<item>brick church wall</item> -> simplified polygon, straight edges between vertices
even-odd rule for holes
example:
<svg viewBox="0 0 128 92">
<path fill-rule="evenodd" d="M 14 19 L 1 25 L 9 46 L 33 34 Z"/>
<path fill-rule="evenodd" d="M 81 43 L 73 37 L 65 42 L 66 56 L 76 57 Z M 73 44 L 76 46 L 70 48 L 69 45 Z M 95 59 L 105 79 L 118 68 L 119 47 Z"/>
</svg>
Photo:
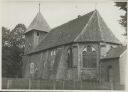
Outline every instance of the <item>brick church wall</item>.
<svg viewBox="0 0 128 92">
<path fill-rule="evenodd" d="M 119 59 L 117 58 L 113 59 L 107 59 L 101 60 L 101 80 L 104 81 L 108 81 L 106 82 L 110 81 L 108 79 L 109 76 L 108 75 L 108 69 L 111 65 L 112 71 L 112 81 L 118 83 L 119 83 L 120 79 L 119 65 Z M 110 78 L 109 77 L 109 79 L 110 79 Z"/>
<path fill-rule="evenodd" d="M 34 44 L 32 39 L 34 39 L 34 35 L 32 34 L 34 34 L 33 30 L 32 32 L 28 32 L 27 35 L 28 36 L 24 38 L 26 38 L 25 45 L 25 53 L 28 53 L 26 52 L 32 50 L 33 46 L 33 44 Z"/>
<path fill-rule="evenodd" d="M 84 75 L 80 76 L 81 78 L 86 79 L 91 78 L 91 76 L 93 76 L 92 72 L 96 71 L 95 72 L 96 75 L 98 73 L 98 69 L 99 63 L 98 65 L 99 61 L 99 44 L 94 42 L 89 42 L 91 43 L 83 43 L 79 44 L 80 48 L 79 46 L 80 50 L 79 48 L 80 54 L 80 71 L 82 69 L 84 73 Z M 82 53 L 85 47 L 89 46 L 88 45 L 92 47 L 93 47 L 96 52 L 97 56 L 95 57 L 97 57 L 95 61 L 96 63 L 96 68 L 94 70 L 85 68 L 83 67 L 83 58 Z M 96 78 L 99 76 L 95 75 L 94 75 Z M 85 72 L 84 68 L 85 69 L 87 70 Z M 88 56 L 88 58 L 89 58 L 89 57 Z M 90 59 L 91 59 L 91 58 L 90 57 Z M 91 61 L 90 60 L 90 62 L 91 62 Z M 88 75 L 88 78 L 87 77 Z"/>
<path fill-rule="evenodd" d="M 35 53 L 30 55 L 28 61 L 26 63 L 25 77 L 32 78 L 32 77 L 35 78 L 40 79 L 38 78 L 45 79 L 52 79 L 73 80 L 78 80 L 78 77 L 82 78 L 84 76 L 86 77 L 87 75 L 91 74 L 94 76 L 94 74 L 92 74 L 95 71 L 96 77 L 98 77 L 99 64 L 100 50 L 99 45 L 100 44 L 92 42 L 94 43 L 77 43 L 66 45 L 61 46 L 51 49 L 46 50 L 41 52 Z M 85 47 L 89 46 L 88 45 L 92 47 L 96 52 L 97 56 L 95 63 L 96 61 L 96 66 L 95 70 L 90 69 L 90 70 L 88 69 L 87 71 L 87 68 L 85 73 L 84 71 L 83 62 L 83 58 L 82 53 Z M 77 60 L 76 65 L 77 63 L 77 66 L 75 67 L 69 68 L 68 65 L 67 61 L 68 55 L 68 49 L 71 47 L 75 47 L 79 50 L 74 50 L 73 53 L 76 53 L 74 56 L 73 60 Z M 36 68 L 37 68 L 34 74 L 35 75 L 30 74 L 30 63 L 32 62 L 34 63 Z M 109 63 L 103 63 L 102 66 L 102 72 L 107 71 L 105 70 Z M 80 64 L 78 67 L 78 58 L 80 59 Z M 102 74 L 102 79 L 103 77 L 105 81 L 105 74 Z M 82 75 L 81 76 L 81 71 L 83 71 L 85 75 Z M 113 64 L 113 61 L 110 61 L 110 64 Z M 75 56 L 79 54 L 78 53 L 78 51 L 80 52 L 79 56 Z M 78 47 L 79 44 L 79 49 Z M 119 63 L 114 63 L 117 64 Z M 119 74 L 114 74 L 117 75 Z M 116 68 L 118 68 L 117 66 Z"/>
</svg>

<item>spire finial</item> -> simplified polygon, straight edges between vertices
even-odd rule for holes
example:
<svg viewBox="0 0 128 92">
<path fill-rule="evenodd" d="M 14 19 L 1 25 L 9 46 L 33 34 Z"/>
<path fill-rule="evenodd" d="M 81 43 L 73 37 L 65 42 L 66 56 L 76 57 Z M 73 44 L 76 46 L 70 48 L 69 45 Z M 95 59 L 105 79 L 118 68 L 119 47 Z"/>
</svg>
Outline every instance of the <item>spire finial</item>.
<svg viewBox="0 0 128 92">
<path fill-rule="evenodd" d="M 96 1 L 94 7 L 96 11 L 97 7 L 98 3 Z"/>
<path fill-rule="evenodd" d="M 39 13 L 40 11 L 40 1 L 39 3 Z"/>
</svg>

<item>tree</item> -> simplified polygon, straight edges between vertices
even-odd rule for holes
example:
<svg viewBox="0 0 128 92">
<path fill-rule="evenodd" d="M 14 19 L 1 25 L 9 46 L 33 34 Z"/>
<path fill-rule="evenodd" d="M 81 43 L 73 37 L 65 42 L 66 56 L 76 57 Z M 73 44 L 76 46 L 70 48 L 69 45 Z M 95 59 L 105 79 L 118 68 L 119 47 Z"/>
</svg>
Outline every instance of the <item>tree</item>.
<svg viewBox="0 0 128 92">
<path fill-rule="evenodd" d="M 21 77 L 22 73 L 21 75 L 22 71 L 22 55 L 24 51 L 25 42 L 25 38 L 24 33 L 26 30 L 26 28 L 24 24 L 18 24 L 14 29 L 10 31 L 10 30 L 4 27 L 2 27 L 2 77 Z"/>
<path fill-rule="evenodd" d="M 10 40 L 9 40 L 12 46 L 18 46 L 20 48 L 24 48 L 25 42 L 25 38 L 24 33 L 26 30 L 26 28 L 24 24 L 20 24 L 16 25 L 16 27 L 11 31 L 10 36 Z"/>
<path fill-rule="evenodd" d="M 2 46 L 9 46 L 9 42 L 8 44 L 9 41 L 9 38 L 10 30 L 4 27 L 2 27 Z"/>
<path fill-rule="evenodd" d="M 121 18 L 119 22 L 120 24 L 126 28 L 127 28 L 127 7 L 127 2 L 116 2 L 115 5 L 120 8 L 120 10 L 126 11 L 125 12 L 125 14 L 120 16 Z M 126 36 L 127 34 L 127 29 L 126 30 L 126 31 L 124 35 Z"/>
</svg>

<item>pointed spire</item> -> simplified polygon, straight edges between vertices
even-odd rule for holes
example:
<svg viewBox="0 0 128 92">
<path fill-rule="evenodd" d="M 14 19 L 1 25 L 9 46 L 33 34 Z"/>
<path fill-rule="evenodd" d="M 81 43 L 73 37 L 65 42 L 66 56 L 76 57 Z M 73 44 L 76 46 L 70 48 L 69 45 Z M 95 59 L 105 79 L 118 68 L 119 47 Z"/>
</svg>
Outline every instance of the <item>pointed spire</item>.
<svg viewBox="0 0 128 92">
<path fill-rule="evenodd" d="M 94 4 L 94 8 L 96 11 L 98 3 L 99 2 L 95 2 Z"/>
<path fill-rule="evenodd" d="M 39 13 L 40 11 L 40 1 L 39 3 Z"/>
<path fill-rule="evenodd" d="M 49 32 L 51 29 L 47 22 L 41 13 L 40 8 L 40 1 L 38 5 L 39 5 L 39 11 L 29 26 L 26 32 L 24 33 L 26 33 L 34 29 L 35 30 L 47 32 Z"/>
</svg>

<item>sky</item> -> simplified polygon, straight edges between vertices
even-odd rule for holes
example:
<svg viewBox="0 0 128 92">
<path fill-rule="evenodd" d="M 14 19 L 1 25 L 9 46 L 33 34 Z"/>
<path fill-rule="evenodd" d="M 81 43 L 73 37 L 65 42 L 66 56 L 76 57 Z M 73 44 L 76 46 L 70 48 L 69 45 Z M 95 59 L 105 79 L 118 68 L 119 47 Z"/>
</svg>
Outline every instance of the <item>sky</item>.
<svg viewBox="0 0 128 92">
<path fill-rule="evenodd" d="M 120 16 L 124 14 L 124 11 L 120 10 L 119 8 L 115 6 L 114 2 L 110 1 L 106 1 L 100 0 L 100 2 L 93 2 L 96 0 L 89 2 L 81 0 L 68 0 L 70 1 L 64 0 L 60 0 L 62 1 L 56 0 L 42 0 L 41 2 L 40 0 L 41 8 L 40 6 L 41 12 L 42 14 L 50 26 L 52 28 L 56 27 L 73 19 L 77 18 L 78 15 L 83 15 L 87 13 L 96 9 L 99 11 L 100 15 L 101 15 L 108 26 L 119 40 L 122 42 L 126 41 L 122 35 L 125 31 L 125 30 L 119 23 Z M 39 2 L 36 0 L 17 0 L 19 1 L 11 0 L 4 0 L 0 2 L 1 10 L 0 17 L 1 15 L 1 26 L 7 27 L 9 29 L 13 29 L 18 23 L 22 23 L 26 25 L 27 28 L 31 22 L 36 15 L 39 10 Z"/>
</svg>

